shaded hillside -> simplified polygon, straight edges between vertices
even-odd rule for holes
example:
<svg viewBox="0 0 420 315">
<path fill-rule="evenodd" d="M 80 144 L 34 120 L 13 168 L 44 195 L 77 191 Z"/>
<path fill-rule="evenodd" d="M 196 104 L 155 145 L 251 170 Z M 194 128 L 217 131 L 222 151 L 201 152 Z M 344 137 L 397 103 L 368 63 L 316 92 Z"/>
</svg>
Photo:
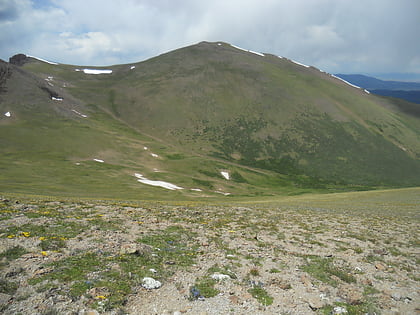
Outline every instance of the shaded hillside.
<svg viewBox="0 0 420 315">
<path fill-rule="evenodd" d="M 420 110 L 420 90 L 407 91 L 401 90 L 395 90 L 379 89 L 377 90 L 371 90 L 372 93 L 379 95 L 391 97 L 398 98 L 414 103 L 418 104 L 417 106 L 415 105 L 411 106 L 415 109 L 410 112 L 417 113 L 416 115 L 420 115 L 418 113 Z"/>
</svg>

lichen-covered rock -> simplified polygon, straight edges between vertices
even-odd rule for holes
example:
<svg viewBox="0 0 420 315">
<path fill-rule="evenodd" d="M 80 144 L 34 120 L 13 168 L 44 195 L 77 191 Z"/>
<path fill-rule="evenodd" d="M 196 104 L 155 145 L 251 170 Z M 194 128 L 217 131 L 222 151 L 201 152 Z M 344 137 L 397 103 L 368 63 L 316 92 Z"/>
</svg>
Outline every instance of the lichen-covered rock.
<svg viewBox="0 0 420 315">
<path fill-rule="evenodd" d="M 150 277 L 144 277 L 142 281 L 142 287 L 146 289 L 157 289 L 161 287 L 162 286 L 161 282 Z"/>
</svg>

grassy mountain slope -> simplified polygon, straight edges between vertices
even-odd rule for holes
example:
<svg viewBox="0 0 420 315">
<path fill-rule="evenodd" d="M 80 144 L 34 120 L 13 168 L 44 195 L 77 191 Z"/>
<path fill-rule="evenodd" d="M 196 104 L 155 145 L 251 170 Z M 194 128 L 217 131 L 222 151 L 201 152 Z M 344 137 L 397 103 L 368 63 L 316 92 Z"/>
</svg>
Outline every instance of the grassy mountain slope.
<svg viewBox="0 0 420 315">
<path fill-rule="evenodd" d="M 39 68 L 39 74 L 34 75 L 24 69 L 3 63 L 2 66 L 9 74 L 1 95 L 0 110 L 0 191 L 52 195 L 69 195 L 83 197 L 143 199 L 152 198 L 167 199 L 206 196 L 221 196 L 221 193 L 232 193 L 236 195 L 271 194 L 275 191 L 285 193 L 295 192 L 296 188 L 283 176 L 270 172 L 255 171 L 242 167 L 212 160 L 198 156 L 184 154 L 175 147 L 139 132 L 102 110 L 96 104 L 89 104 L 73 97 L 67 91 L 70 80 L 65 81 L 55 74 L 61 71 L 72 74 L 74 67 L 64 66 L 54 66 L 30 59 L 27 67 Z M 166 181 L 184 187 L 182 191 L 171 191 L 142 184 L 134 177 L 134 173 L 140 173 L 150 180 Z M 219 173 L 223 170 L 229 170 L 233 180 L 228 181 Z M 63 101 L 52 100 L 51 94 Z M 103 164 L 94 159 L 105 160 Z M 242 175 L 246 176 L 248 181 L 243 180 Z M 202 189 L 194 192 L 190 189 Z M 7 111 L 12 116 L 6 117 Z"/>
<path fill-rule="evenodd" d="M 262 56 L 241 50 L 224 43 L 203 43 L 165 54 L 137 64 L 111 66 L 112 74 L 89 75 L 76 70 L 84 67 L 65 65 L 53 65 L 32 59 L 21 67 L 9 65 L 13 73 L 4 85 L 7 91 L 1 94 L 0 112 L 12 111 L 12 117 L 0 116 L 2 189 L 14 191 L 32 190 L 36 193 L 51 191 L 103 196 L 148 197 L 157 193 L 187 196 L 211 195 L 216 191 L 244 195 L 299 192 L 306 188 L 320 188 L 364 186 L 394 186 L 419 185 L 420 161 L 420 121 L 418 117 L 405 113 L 391 100 L 370 95 L 312 67 L 304 67 L 284 58 L 266 54 Z M 185 190 L 172 192 L 138 183 L 133 176 L 136 171 L 151 179 L 168 181 L 186 188 L 201 188 L 203 192 Z M 234 177 L 227 181 L 219 173 L 226 170 Z M 105 163 L 93 162 L 93 158 L 104 159 Z M 55 102 L 50 96 L 64 99 Z"/>
</svg>

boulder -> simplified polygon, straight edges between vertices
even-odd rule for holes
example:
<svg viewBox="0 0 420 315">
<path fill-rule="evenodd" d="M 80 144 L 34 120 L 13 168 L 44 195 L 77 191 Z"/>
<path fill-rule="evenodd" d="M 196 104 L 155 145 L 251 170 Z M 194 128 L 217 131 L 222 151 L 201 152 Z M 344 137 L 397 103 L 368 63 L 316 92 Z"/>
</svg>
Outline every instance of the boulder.
<svg viewBox="0 0 420 315">
<path fill-rule="evenodd" d="M 161 283 L 160 281 L 154 279 L 149 277 L 144 277 L 142 281 L 142 287 L 149 290 L 152 289 L 156 289 L 160 288 L 162 284 Z"/>
<path fill-rule="evenodd" d="M 28 61 L 28 57 L 24 54 L 17 54 L 9 58 L 9 63 L 14 65 L 21 66 L 27 62 Z"/>
</svg>

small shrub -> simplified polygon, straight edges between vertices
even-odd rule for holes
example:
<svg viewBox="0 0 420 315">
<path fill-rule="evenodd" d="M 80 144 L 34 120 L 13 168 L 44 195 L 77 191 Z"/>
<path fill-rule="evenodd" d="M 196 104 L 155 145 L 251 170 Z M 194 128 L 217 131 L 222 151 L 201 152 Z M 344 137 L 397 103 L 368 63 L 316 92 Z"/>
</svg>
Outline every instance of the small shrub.
<svg viewBox="0 0 420 315">
<path fill-rule="evenodd" d="M 353 283 L 357 281 L 349 272 L 345 267 L 341 269 L 333 265 L 333 260 L 330 258 L 324 258 L 316 256 L 309 256 L 309 263 L 303 267 L 303 270 L 311 275 L 315 278 L 325 283 L 328 283 L 336 287 L 337 282 L 331 278 L 331 274 L 337 277 L 343 281 L 349 283 Z"/>
<path fill-rule="evenodd" d="M 260 286 L 254 286 L 254 287 L 248 290 L 248 292 L 262 304 L 265 306 L 271 305 L 273 302 L 273 297 L 269 296 L 267 291 L 263 288 Z"/>
<path fill-rule="evenodd" d="M 18 289 L 18 285 L 16 283 L 8 281 L 4 279 L 0 279 L 0 293 L 4 293 L 6 294 L 13 295 L 16 291 Z"/>
<path fill-rule="evenodd" d="M 207 277 L 203 277 L 196 280 L 195 284 L 191 289 L 191 299 L 196 299 L 200 297 L 208 298 L 216 296 L 219 292 L 218 290 L 214 288 L 215 284 L 216 284 L 216 280 Z"/>
<path fill-rule="evenodd" d="M 13 247 L 8 249 L 0 254 L 0 258 L 1 258 L 5 257 L 8 260 L 12 260 L 16 259 L 20 257 L 27 252 L 23 247 L 19 246 L 15 246 Z"/>
</svg>

